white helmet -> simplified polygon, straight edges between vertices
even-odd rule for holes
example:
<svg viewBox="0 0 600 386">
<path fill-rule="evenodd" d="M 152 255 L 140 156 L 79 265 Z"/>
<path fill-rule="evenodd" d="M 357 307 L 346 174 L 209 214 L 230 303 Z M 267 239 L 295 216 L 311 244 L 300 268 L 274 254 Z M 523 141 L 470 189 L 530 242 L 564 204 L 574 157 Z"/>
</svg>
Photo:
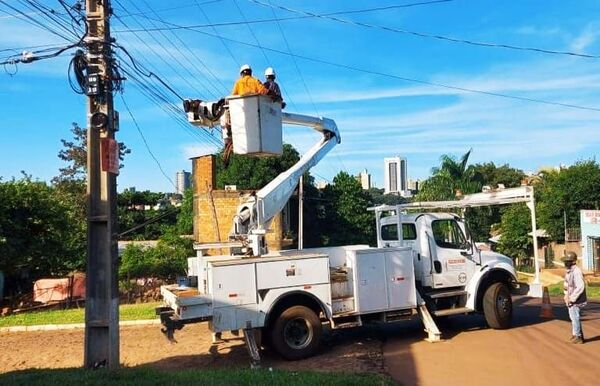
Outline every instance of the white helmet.
<svg viewBox="0 0 600 386">
<path fill-rule="evenodd" d="M 241 66 L 239 72 L 242 73 L 244 71 L 248 70 L 252 71 L 251 67 L 249 66 L 251 65 L 245 64 Z"/>
<path fill-rule="evenodd" d="M 267 67 L 269 68 L 266 68 L 264 75 L 267 76 L 274 76 L 276 75 L 274 69 L 271 67 Z"/>
</svg>

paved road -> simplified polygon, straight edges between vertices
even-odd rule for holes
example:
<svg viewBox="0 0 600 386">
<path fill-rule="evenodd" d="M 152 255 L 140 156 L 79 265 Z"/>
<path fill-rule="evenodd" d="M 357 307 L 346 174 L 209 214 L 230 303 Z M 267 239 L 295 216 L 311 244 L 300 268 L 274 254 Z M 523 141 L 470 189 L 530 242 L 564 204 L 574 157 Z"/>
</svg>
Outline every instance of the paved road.
<svg viewBox="0 0 600 386">
<path fill-rule="evenodd" d="M 421 328 L 418 324 L 402 329 L 386 329 L 387 339 L 383 346 L 384 368 L 395 380 L 405 385 L 511 385 L 600 385 L 600 303 L 591 303 L 585 308 L 583 322 L 587 343 L 583 345 L 574 345 L 567 342 L 570 337 L 570 324 L 565 307 L 560 305 L 560 299 L 553 299 L 555 319 L 539 319 L 540 299 L 517 298 L 515 302 L 515 326 L 508 330 L 494 330 L 483 327 L 483 318 L 478 316 L 457 316 L 450 318 L 440 327 L 446 338 L 444 342 L 433 344 L 421 340 L 422 335 L 417 330 Z"/>
</svg>

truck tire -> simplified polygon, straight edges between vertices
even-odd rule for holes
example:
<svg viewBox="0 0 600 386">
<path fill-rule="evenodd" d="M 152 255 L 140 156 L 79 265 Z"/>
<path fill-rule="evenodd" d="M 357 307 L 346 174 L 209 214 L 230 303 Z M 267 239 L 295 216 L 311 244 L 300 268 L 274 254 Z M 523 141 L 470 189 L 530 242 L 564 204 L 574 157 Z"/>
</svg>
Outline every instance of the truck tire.
<svg viewBox="0 0 600 386">
<path fill-rule="evenodd" d="M 494 329 L 505 329 L 510 327 L 512 322 L 512 300 L 510 292 L 506 285 L 503 283 L 494 283 L 486 289 L 483 300 L 483 309 L 485 318 L 488 325 Z"/>
<path fill-rule="evenodd" d="M 293 306 L 282 312 L 275 322 L 271 331 L 270 338 L 270 343 L 275 350 L 284 358 L 288 360 L 297 360 L 313 356 L 319 347 L 322 330 L 321 322 L 318 317 L 311 309 L 304 306 Z"/>
</svg>

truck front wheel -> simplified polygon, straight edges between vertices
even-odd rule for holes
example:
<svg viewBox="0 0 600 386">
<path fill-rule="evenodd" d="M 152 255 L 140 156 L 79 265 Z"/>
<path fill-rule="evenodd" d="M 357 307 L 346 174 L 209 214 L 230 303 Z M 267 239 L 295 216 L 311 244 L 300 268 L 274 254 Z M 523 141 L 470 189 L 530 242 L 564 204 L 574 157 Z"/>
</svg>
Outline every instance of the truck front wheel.
<svg viewBox="0 0 600 386">
<path fill-rule="evenodd" d="M 276 320 L 271 331 L 270 342 L 273 348 L 284 358 L 290 360 L 296 360 L 313 356 L 319 347 L 322 330 L 322 326 L 318 317 L 311 309 L 304 306 L 294 306 L 284 310 Z"/>
<path fill-rule="evenodd" d="M 483 300 L 483 310 L 486 321 L 489 326 L 494 329 L 505 329 L 511 327 L 512 317 L 512 301 L 510 292 L 506 285 L 502 283 L 494 283 L 486 289 Z"/>
</svg>

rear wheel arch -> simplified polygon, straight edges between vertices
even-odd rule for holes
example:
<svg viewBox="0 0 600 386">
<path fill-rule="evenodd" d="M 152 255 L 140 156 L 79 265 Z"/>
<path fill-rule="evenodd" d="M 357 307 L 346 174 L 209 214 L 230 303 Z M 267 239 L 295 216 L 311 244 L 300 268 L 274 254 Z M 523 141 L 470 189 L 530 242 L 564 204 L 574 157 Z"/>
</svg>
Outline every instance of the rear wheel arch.
<svg viewBox="0 0 600 386">
<path fill-rule="evenodd" d="M 273 303 L 271 307 L 267 312 L 265 319 L 265 327 L 270 327 L 278 317 L 282 313 L 288 308 L 299 305 L 304 306 L 312 310 L 319 318 L 321 312 L 327 317 L 326 309 L 320 300 L 314 295 L 308 292 L 297 290 L 299 291 L 294 291 L 280 295 Z"/>
</svg>

